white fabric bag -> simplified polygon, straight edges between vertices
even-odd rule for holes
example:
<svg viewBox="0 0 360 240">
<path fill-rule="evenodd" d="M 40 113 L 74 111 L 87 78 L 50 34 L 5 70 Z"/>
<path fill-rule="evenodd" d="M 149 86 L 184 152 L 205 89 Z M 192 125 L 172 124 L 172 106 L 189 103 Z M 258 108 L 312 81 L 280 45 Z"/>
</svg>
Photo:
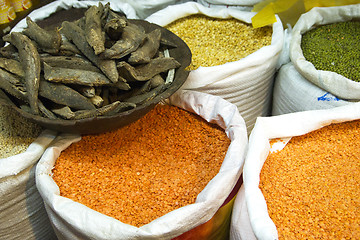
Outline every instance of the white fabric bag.
<svg viewBox="0 0 360 240">
<path fill-rule="evenodd" d="M 292 137 L 302 135 L 333 123 L 343 122 L 360 119 L 360 102 L 343 106 L 322 110 L 315 110 L 293 113 L 270 117 L 259 117 L 251 134 L 249 140 L 249 146 L 244 165 L 243 174 L 244 183 L 235 200 L 233 211 L 231 229 L 231 239 L 236 240 L 243 239 L 250 240 L 254 239 L 263 240 L 267 239 L 271 240 L 278 239 L 277 231 L 276 227 L 268 215 L 266 201 L 259 187 L 260 175 L 261 169 L 270 151 L 275 150 L 281 150 Z M 270 139 L 281 138 L 285 141 L 271 148 L 269 142 Z"/>
<path fill-rule="evenodd" d="M 25 152 L 5 158 L 0 159 L 0 240 L 39 239 L 56 239 L 56 237 L 45 210 L 42 199 L 36 187 L 35 180 L 35 168 L 36 164 L 47 147 L 57 135 L 53 132 L 45 129 L 29 146 Z"/>
<path fill-rule="evenodd" d="M 284 32 L 282 24 L 278 17 L 277 22 L 273 24 L 273 32 L 271 45 L 263 47 L 257 51 L 240 60 L 220 65 L 209 67 L 199 67 L 198 69 L 191 71 L 186 81 L 181 89 L 195 90 L 221 97 L 236 105 L 246 123 L 249 134 L 258 116 L 266 116 L 270 114 L 271 110 L 272 89 L 273 85 L 274 75 L 279 63 L 279 58 L 283 45 Z M 167 7 L 149 16 L 146 20 L 161 26 L 165 26 L 174 21 L 180 18 L 195 14 L 203 14 L 211 17 L 224 18 L 229 18 L 233 17 L 247 23 L 251 23 L 251 17 L 257 13 L 242 11 L 232 8 L 209 8 L 194 2 L 186 3 Z"/>
<path fill-rule="evenodd" d="M 209 220 L 221 206 L 232 190 L 241 174 L 247 146 L 247 135 L 245 123 L 238 112 L 236 106 L 218 97 L 202 93 L 189 91 L 179 91 L 170 97 L 169 102 L 171 104 L 198 114 L 206 120 L 217 124 L 224 129 L 231 142 L 219 173 L 214 177 L 197 197 L 196 202 L 173 211 L 139 228 L 126 224 L 91 209 L 81 204 L 59 195 L 59 189 L 51 176 L 52 169 L 60 153 L 72 143 L 81 139 L 78 135 L 63 134 L 57 137 L 52 145 L 45 151 L 36 168 L 36 184 L 43 199 L 51 222 L 59 239 L 95 239 L 99 240 L 124 239 L 171 239 Z"/>
<path fill-rule="evenodd" d="M 127 3 L 122 2 L 114 0 L 110 0 L 105 2 L 101 1 L 89 1 L 67 0 L 57 0 L 59 1 L 54 1 L 50 3 L 31 12 L 28 16 L 34 21 L 38 21 L 50 17 L 50 15 L 63 9 L 66 10 L 73 8 L 87 8 L 93 5 L 97 6 L 100 2 L 103 4 L 110 3 L 110 8 L 115 11 L 124 13 L 128 18 L 135 19 L 139 19 L 135 11 L 132 6 Z M 26 19 L 23 19 L 13 27 L 12 32 L 19 32 L 27 27 Z"/>
<path fill-rule="evenodd" d="M 127 2 L 134 8 L 137 14 L 137 15 L 140 19 L 144 19 L 154 13 L 170 5 L 178 4 L 186 2 L 192 0 L 124 0 Z"/>
<path fill-rule="evenodd" d="M 197 0 L 197 2 L 205 6 L 210 8 L 215 7 L 219 7 L 236 8 L 240 10 L 240 9 L 244 11 L 250 11 L 253 9 L 254 5 L 264 0 Z"/>
<path fill-rule="evenodd" d="M 314 8 L 300 17 L 294 27 L 292 33 L 292 38 L 290 46 L 290 57 L 295 67 L 305 78 L 324 90 L 329 92 L 338 97 L 343 99 L 356 100 L 360 100 L 360 83 L 351 80 L 337 73 L 329 71 L 316 70 L 313 64 L 305 59 L 301 47 L 302 34 L 319 25 L 323 25 L 338 22 L 342 22 L 360 18 L 360 4 L 353 5 L 349 5 L 336 7 L 330 7 Z"/>
<path fill-rule="evenodd" d="M 280 68 L 275 78 L 273 96 L 272 115 L 278 115 L 295 112 L 320 109 L 327 109 L 335 107 L 342 106 L 353 103 L 353 102 L 341 99 L 322 89 L 306 79 L 295 69 L 294 65 L 290 62 Z"/>
</svg>

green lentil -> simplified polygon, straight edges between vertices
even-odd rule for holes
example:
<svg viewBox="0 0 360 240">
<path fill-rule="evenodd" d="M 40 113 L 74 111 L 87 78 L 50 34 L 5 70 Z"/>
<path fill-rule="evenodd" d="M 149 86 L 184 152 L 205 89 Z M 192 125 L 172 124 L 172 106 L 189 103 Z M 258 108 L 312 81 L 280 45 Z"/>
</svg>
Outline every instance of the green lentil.
<svg viewBox="0 0 360 240">
<path fill-rule="evenodd" d="M 316 69 L 335 72 L 342 75 L 347 78 L 360 83 L 360 44 L 359 46 L 360 38 L 360 21 L 347 21 L 324 25 L 315 28 L 308 31 L 302 35 L 301 46 L 305 59 L 313 64 Z"/>
<path fill-rule="evenodd" d="M 189 47 L 192 53 L 192 62 L 188 69 L 193 70 L 201 66 L 206 67 L 219 65 L 239 60 L 258 50 L 262 47 L 271 44 L 272 32 L 272 28 L 268 26 L 266 27 L 254 29 L 251 25 L 243 22 L 234 18 L 226 19 L 213 18 L 200 14 L 195 14 L 177 20 L 164 27 L 181 38 Z"/>
<path fill-rule="evenodd" d="M 31 122 L 17 114 L 14 110 L 7 106 L 0 106 L 0 149 L 0 159 L 5 158 L 25 152 L 29 146 L 39 135 L 42 129 L 39 125 Z"/>
</svg>

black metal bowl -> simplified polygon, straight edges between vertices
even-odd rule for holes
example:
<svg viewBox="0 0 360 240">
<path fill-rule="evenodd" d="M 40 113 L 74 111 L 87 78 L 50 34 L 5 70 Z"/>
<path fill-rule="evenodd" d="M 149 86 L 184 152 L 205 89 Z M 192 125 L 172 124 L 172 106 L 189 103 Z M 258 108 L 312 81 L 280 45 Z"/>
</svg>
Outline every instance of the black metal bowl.
<svg viewBox="0 0 360 240">
<path fill-rule="evenodd" d="M 173 33 L 158 25 L 150 23 L 144 20 L 139 20 L 131 19 L 132 22 L 143 26 L 146 32 L 149 32 L 155 29 L 160 29 L 164 39 L 176 44 L 177 47 L 169 49 L 170 56 L 176 59 L 181 64 L 180 68 L 176 69 L 174 78 L 172 82 L 166 90 L 159 94 L 151 100 L 130 110 L 109 116 L 101 116 L 77 120 L 50 119 L 40 116 L 31 114 L 17 107 L 4 92 L 0 90 L 0 104 L 8 105 L 15 109 L 19 114 L 27 119 L 40 125 L 45 128 L 60 132 L 80 134 L 96 134 L 114 130 L 129 124 L 141 118 L 152 109 L 161 101 L 169 97 L 179 89 L 187 79 L 189 72 L 185 68 L 191 63 L 191 52 L 185 42 Z M 69 20 L 67 21 L 75 20 L 73 16 L 79 16 L 79 11 L 84 11 L 84 9 L 71 9 L 67 10 L 61 10 L 41 21 L 37 22 L 39 26 L 53 26 L 61 24 L 62 21 Z"/>
</svg>

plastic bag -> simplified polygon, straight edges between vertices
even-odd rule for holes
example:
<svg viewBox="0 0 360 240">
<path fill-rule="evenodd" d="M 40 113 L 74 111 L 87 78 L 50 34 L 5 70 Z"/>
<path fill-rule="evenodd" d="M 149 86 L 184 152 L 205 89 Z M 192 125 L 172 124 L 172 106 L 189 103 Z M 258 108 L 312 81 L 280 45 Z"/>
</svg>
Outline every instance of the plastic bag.
<svg viewBox="0 0 360 240">
<path fill-rule="evenodd" d="M 309 110 L 326 109 L 342 106 L 353 103 L 353 102 L 341 99 L 322 89 L 312 83 L 306 79 L 295 69 L 294 65 L 291 62 L 283 66 L 282 66 L 276 76 L 274 86 L 273 94 L 272 115 L 279 115 L 289 113 Z"/>
<path fill-rule="evenodd" d="M 219 221 L 223 221 L 221 215 L 215 215 L 233 190 L 241 174 L 247 143 L 247 136 L 245 124 L 237 110 L 236 106 L 218 97 L 202 93 L 187 91 L 179 91 L 170 97 L 169 103 L 197 114 L 206 120 L 217 124 L 224 129 L 231 142 L 219 172 L 208 184 L 197 197 L 196 203 L 175 210 L 139 228 L 129 225 L 90 209 L 81 204 L 60 196 L 58 187 L 51 177 L 51 171 L 61 151 L 74 142 L 80 140 L 81 136 L 61 134 L 50 147 L 45 151 L 36 168 L 36 184 L 43 199 L 51 222 L 59 239 L 104 239 L 108 240 L 115 239 L 172 239 L 202 224 L 207 223 L 206 227 L 211 229 L 202 229 L 212 234 L 219 234 L 215 231 L 221 231 L 222 224 L 213 224 Z M 213 235 L 200 238 L 200 232 L 194 231 L 196 239 L 220 239 Z M 231 211 L 231 207 L 225 212 Z M 229 231 L 229 225 L 225 233 Z M 186 239 L 185 237 L 176 239 Z"/>
<path fill-rule="evenodd" d="M 43 202 L 35 184 L 35 167 L 43 152 L 56 136 L 56 133 L 48 130 L 44 130 L 33 143 L 31 143 L 25 152 L 6 158 L 0 159 L 0 239 L 5 240 L 32 239 L 56 239 L 55 235 L 45 210 Z"/>
<path fill-rule="evenodd" d="M 252 11 L 257 12 L 257 13 L 252 20 L 254 28 L 265 26 L 276 22 L 275 14 L 279 15 L 280 18 L 285 26 L 288 24 L 294 26 L 301 15 L 315 7 L 329 7 L 356 4 L 360 1 L 356 0 L 306 0 L 266 0 L 262 1 L 255 5 Z"/>
<path fill-rule="evenodd" d="M 302 15 L 294 27 L 292 33 L 292 37 L 290 47 L 290 58 L 295 67 L 301 75 L 319 87 L 327 91 L 340 98 L 351 100 L 360 100 L 360 83 L 349 79 L 335 72 L 327 71 L 317 70 L 312 63 L 306 60 L 301 49 L 301 44 L 302 34 L 316 26 L 338 22 L 342 22 L 360 18 L 360 4 L 352 5 L 337 7 L 314 8 L 310 11 Z"/>
<path fill-rule="evenodd" d="M 282 149 L 291 137 L 302 135 L 328 125 L 332 123 L 336 123 L 360 119 L 360 102 L 339 107 L 323 110 L 316 110 L 293 113 L 270 117 L 259 117 L 249 139 L 249 146 L 243 170 L 244 183 L 235 200 L 232 218 L 231 233 L 231 239 L 237 240 L 242 239 L 250 240 L 255 239 L 263 240 L 264 239 L 278 239 L 277 231 L 276 227 L 268 215 L 266 202 L 259 186 L 261 168 L 270 151 Z M 270 147 L 269 139 L 279 138 L 284 139 L 283 143 Z"/>
<path fill-rule="evenodd" d="M 271 45 L 263 47 L 255 52 L 240 60 L 220 65 L 209 67 L 199 67 L 198 69 L 191 71 L 186 81 L 181 89 L 188 90 L 193 90 L 210 94 L 221 97 L 236 105 L 247 125 L 248 134 L 250 133 L 255 121 L 258 116 L 266 116 L 270 114 L 271 108 L 272 89 L 275 71 L 280 66 L 279 59 L 283 45 L 284 31 L 280 20 L 274 24 Z M 247 12 L 232 8 L 221 7 L 213 8 L 209 8 L 197 3 L 188 2 L 184 4 L 170 6 L 151 15 L 145 20 L 152 22 L 161 26 L 165 26 L 174 21 L 180 18 L 195 14 L 203 14 L 211 17 L 222 18 L 235 18 L 247 23 L 251 23 L 251 18 L 256 13 Z"/>
</svg>

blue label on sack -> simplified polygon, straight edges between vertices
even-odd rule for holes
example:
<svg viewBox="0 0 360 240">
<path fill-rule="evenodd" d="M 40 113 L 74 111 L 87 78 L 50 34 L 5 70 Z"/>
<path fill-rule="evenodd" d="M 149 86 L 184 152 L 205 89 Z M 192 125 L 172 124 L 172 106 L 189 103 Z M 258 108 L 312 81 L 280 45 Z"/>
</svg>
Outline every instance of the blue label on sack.
<svg viewBox="0 0 360 240">
<path fill-rule="evenodd" d="M 335 96 L 334 96 L 327 92 L 328 93 L 326 93 L 322 96 L 317 98 L 318 101 L 339 101 L 340 99 Z"/>
</svg>

